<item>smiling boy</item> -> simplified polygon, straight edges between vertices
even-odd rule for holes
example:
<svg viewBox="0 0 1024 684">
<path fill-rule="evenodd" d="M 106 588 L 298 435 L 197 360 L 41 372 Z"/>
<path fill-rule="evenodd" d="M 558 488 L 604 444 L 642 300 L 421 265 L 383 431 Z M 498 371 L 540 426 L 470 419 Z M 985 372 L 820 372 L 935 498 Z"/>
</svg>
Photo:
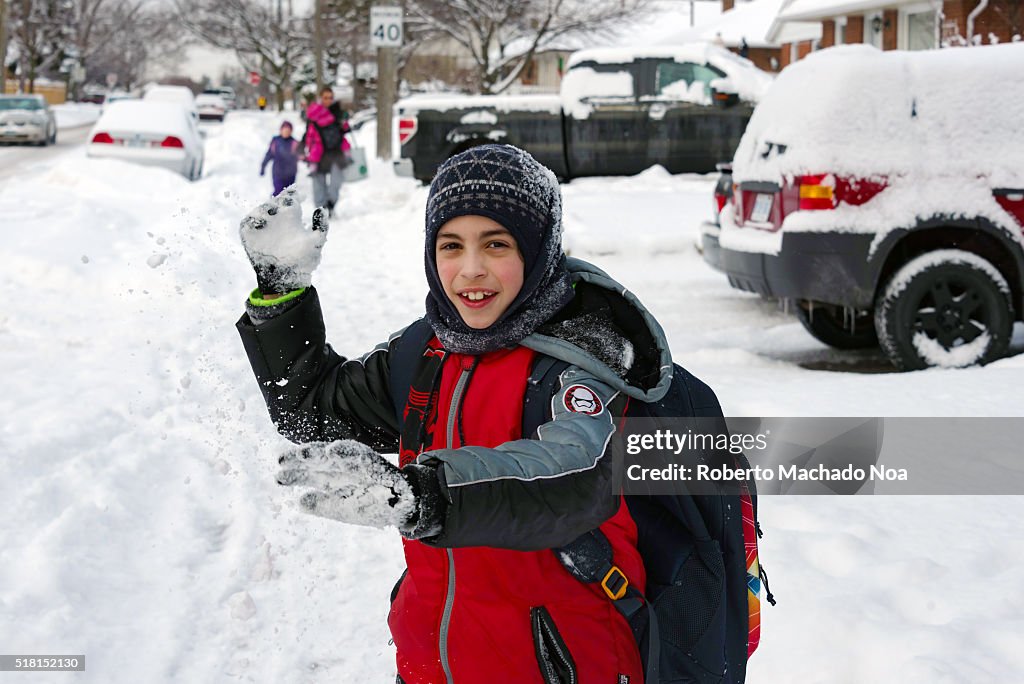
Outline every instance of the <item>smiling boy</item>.
<svg viewBox="0 0 1024 684">
<path fill-rule="evenodd" d="M 598 682 L 639 684 L 644 680 L 640 655 L 630 626 L 598 584 L 579 581 L 553 551 L 598 528 L 610 545 L 615 567 L 642 593 L 645 581 L 634 520 L 612 487 L 611 438 L 628 401 L 654 402 L 664 396 L 673 378 L 671 357 L 661 327 L 630 292 L 592 265 L 566 258 L 561 245 L 561 192 L 553 174 L 526 153 L 507 145 L 484 145 L 454 156 L 440 167 L 430 189 L 426 213 L 425 266 L 429 289 L 424 317 L 359 359 L 345 360 L 326 343 L 318 295 L 310 283 L 328 227 L 318 209 L 311 230 L 302 228 L 297 199 L 290 193 L 253 211 L 242 223 L 241 236 L 259 281 L 237 326 L 277 429 L 301 446 L 282 455 L 278 483 L 309 488 L 300 500 L 306 512 L 348 523 L 400 529 L 408 568 L 393 593 L 389 622 L 397 652 L 400 683 Z M 553 366 L 560 369 L 550 394 L 532 405 L 526 399 L 532 378 Z M 399 453 L 399 468 L 377 453 Z M 539 427 L 523 434 L 533 415 Z"/>
</svg>

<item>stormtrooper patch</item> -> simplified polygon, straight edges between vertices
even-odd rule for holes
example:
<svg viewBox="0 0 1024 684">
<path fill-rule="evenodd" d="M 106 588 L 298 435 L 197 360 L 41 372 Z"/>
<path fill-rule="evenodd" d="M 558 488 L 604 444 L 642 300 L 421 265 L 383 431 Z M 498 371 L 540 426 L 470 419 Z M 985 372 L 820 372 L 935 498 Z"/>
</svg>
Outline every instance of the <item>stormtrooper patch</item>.
<svg viewBox="0 0 1024 684">
<path fill-rule="evenodd" d="M 601 400 L 593 390 L 581 384 L 575 384 L 566 389 L 563 395 L 563 401 L 566 409 L 571 412 L 580 413 L 595 416 L 603 412 L 604 406 Z"/>
</svg>

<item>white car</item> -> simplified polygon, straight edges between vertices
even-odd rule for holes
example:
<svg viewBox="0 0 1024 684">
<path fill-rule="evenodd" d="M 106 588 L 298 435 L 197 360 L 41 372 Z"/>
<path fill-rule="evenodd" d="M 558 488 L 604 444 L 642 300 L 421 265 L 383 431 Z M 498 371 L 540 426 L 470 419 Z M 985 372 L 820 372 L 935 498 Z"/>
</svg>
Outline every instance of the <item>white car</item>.
<svg viewBox="0 0 1024 684">
<path fill-rule="evenodd" d="M 229 87 L 214 87 L 203 90 L 203 94 L 218 95 L 224 100 L 228 110 L 232 110 L 236 109 L 236 97 L 233 88 Z"/>
<path fill-rule="evenodd" d="M 145 93 L 142 99 L 145 101 L 154 101 L 175 103 L 184 108 L 193 118 L 197 123 L 199 119 L 199 113 L 197 108 L 195 96 L 189 88 L 183 86 L 163 85 L 151 86 Z"/>
<path fill-rule="evenodd" d="M 53 112 L 43 97 L 39 95 L 0 95 L 0 142 L 34 142 L 42 146 L 56 143 L 57 127 Z"/>
<path fill-rule="evenodd" d="M 204 157 L 204 146 L 197 124 L 182 106 L 172 103 L 141 100 L 127 100 L 114 103 L 102 114 L 90 133 L 86 154 L 91 157 L 116 158 L 144 165 L 159 166 L 177 172 L 191 180 L 198 179 L 202 172 Z"/>
<path fill-rule="evenodd" d="M 200 120 L 212 120 L 223 121 L 225 117 L 228 106 L 222 97 L 218 95 L 208 94 L 201 94 L 195 98 Z"/>
</svg>

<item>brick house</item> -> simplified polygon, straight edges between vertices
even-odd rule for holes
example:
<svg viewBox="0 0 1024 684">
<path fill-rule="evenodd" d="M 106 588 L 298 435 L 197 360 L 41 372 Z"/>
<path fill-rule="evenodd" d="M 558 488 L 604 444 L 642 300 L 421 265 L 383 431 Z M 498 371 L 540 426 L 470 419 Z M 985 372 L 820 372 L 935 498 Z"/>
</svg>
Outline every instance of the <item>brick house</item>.
<svg viewBox="0 0 1024 684">
<path fill-rule="evenodd" d="M 801 58 L 813 49 L 853 43 L 871 44 L 883 50 L 916 50 L 1021 40 L 1024 35 L 1024 3 L 1016 0 L 787 0 L 768 36 L 782 36 L 789 22 L 820 21 L 822 28 L 822 37 L 816 47 L 786 42 L 783 58 L 787 63 Z"/>
<path fill-rule="evenodd" d="M 771 34 L 778 15 L 786 0 L 756 0 L 748 1 L 722 0 L 722 15 L 680 35 L 680 42 L 701 41 L 713 42 L 724 46 L 736 53 L 743 54 L 746 44 L 746 57 L 762 70 L 777 71 L 786 65 L 784 49 L 787 43 L 802 43 L 810 46 L 822 37 L 822 25 L 816 21 L 805 22 L 793 21 L 786 24 L 783 31 Z"/>
</svg>

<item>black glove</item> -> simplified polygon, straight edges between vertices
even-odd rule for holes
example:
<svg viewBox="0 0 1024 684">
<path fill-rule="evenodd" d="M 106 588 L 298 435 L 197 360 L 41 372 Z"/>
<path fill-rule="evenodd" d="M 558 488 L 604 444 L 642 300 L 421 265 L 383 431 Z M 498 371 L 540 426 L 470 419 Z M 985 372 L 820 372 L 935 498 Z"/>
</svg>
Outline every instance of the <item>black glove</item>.
<svg viewBox="0 0 1024 684">
<path fill-rule="evenodd" d="M 294 188 L 288 188 L 276 197 L 251 211 L 241 222 L 240 235 L 243 246 L 256 273 L 259 290 L 263 294 L 282 294 L 310 286 L 312 273 L 320 262 L 322 248 L 327 238 L 328 222 L 322 209 L 314 209 L 311 228 L 303 228 L 300 199 Z"/>
<path fill-rule="evenodd" d="M 312 443 L 286 451 L 278 460 L 282 468 L 277 475 L 277 483 L 288 486 L 307 486 L 317 489 L 301 495 L 300 504 L 308 513 L 343 522 L 379 528 L 394 526 L 407 538 L 416 539 L 438 535 L 442 529 L 445 509 L 437 472 L 433 467 L 411 464 L 400 470 L 369 447 L 357 441 L 343 440 L 330 443 Z"/>
</svg>

